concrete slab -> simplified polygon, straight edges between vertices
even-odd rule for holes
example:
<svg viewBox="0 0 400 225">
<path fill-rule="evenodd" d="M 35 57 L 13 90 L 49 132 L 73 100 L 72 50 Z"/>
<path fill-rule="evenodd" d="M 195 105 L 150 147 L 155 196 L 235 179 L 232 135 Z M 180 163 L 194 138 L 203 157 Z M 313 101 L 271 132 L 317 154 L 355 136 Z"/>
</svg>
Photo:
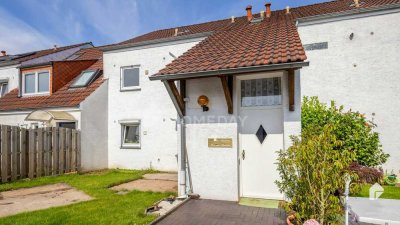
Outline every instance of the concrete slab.
<svg viewBox="0 0 400 225">
<path fill-rule="evenodd" d="M 11 191 L 2 192 L 3 199 L 0 202 L 0 217 L 8 216 L 16 214 L 23 212 L 32 211 L 54 207 L 67 205 L 72 204 L 79 202 L 91 200 L 92 198 L 84 193 L 66 184 L 60 183 L 61 184 L 46 185 L 37 187 L 20 189 Z"/>
<path fill-rule="evenodd" d="M 349 203 L 351 208 L 359 217 L 359 221 L 368 223 L 377 224 L 388 224 L 392 225 L 393 224 L 400 225 L 400 200 L 384 199 L 371 200 L 368 198 L 363 198 L 349 197 Z"/>
</svg>

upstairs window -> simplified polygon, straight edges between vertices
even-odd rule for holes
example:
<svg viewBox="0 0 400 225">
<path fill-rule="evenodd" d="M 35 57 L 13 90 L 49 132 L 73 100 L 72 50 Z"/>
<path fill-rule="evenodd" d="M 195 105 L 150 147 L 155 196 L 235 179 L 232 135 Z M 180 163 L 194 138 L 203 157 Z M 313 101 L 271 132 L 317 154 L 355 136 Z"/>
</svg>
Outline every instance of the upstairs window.
<svg viewBox="0 0 400 225">
<path fill-rule="evenodd" d="M 50 81 L 50 76 L 48 71 L 41 71 L 43 72 L 39 72 L 29 73 L 23 74 L 23 86 L 22 91 L 23 89 L 23 94 L 28 95 L 44 94 L 48 94 L 49 93 Z"/>
<path fill-rule="evenodd" d="M 121 70 L 121 90 L 135 90 L 140 89 L 140 70 L 138 66 L 132 66 L 128 67 L 122 67 Z"/>
<path fill-rule="evenodd" d="M 6 94 L 8 93 L 8 82 L 1 82 L 0 80 L 0 97 L 2 97 Z"/>
<path fill-rule="evenodd" d="M 83 71 L 75 80 L 70 87 L 73 88 L 77 88 L 86 87 L 96 79 L 98 74 L 99 74 L 99 70 L 85 70 L 87 71 Z"/>
</svg>

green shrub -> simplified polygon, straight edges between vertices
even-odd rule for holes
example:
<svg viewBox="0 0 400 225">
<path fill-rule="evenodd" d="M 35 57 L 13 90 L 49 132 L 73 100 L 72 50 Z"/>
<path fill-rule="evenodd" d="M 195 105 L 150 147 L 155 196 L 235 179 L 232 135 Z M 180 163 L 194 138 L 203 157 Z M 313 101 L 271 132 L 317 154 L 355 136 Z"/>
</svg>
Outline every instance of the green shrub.
<svg viewBox="0 0 400 225">
<path fill-rule="evenodd" d="M 327 124 L 333 124 L 333 132 L 337 139 L 343 142 L 343 148 L 354 151 L 356 155 L 356 159 L 359 164 L 365 166 L 372 167 L 380 165 L 386 162 L 389 156 L 390 155 L 384 153 L 379 142 L 379 133 L 372 131 L 376 126 L 373 122 L 366 119 L 364 115 L 358 112 L 348 111 L 344 111 L 344 107 L 342 106 L 337 107 L 334 101 L 332 101 L 330 107 L 320 102 L 317 97 L 304 97 L 302 107 L 302 114 L 301 118 L 302 122 L 302 132 L 306 131 L 310 133 L 319 134 L 322 132 L 322 128 Z"/>
<path fill-rule="evenodd" d="M 344 189 L 344 174 L 347 173 L 354 179 L 357 175 L 348 170 L 349 166 L 355 159 L 355 155 L 353 151 L 346 149 L 343 142 L 336 137 L 334 130 L 335 126 L 330 124 L 322 127 L 318 135 L 313 132 L 302 131 L 301 137 L 292 136 L 293 145 L 286 150 L 280 150 L 278 160 L 278 169 L 281 180 L 276 182 L 280 191 L 286 195 L 291 200 L 288 204 L 289 209 L 296 212 L 296 218 L 300 220 L 315 219 L 319 221 L 321 225 L 326 224 L 340 224 L 343 219 L 343 209 L 339 199 L 335 194 Z"/>
</svg>

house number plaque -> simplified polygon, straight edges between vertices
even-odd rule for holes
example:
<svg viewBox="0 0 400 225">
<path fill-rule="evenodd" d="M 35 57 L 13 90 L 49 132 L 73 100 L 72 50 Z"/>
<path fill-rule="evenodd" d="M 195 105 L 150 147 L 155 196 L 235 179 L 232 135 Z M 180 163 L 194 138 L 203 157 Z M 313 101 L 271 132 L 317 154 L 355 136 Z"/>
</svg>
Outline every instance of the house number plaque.
<svg viewBox="0 0 400 225">
<path fill-rule="evenodd" d="M 208 138 L 208 147 L 211 148 L 232 148 L 232 138 Z"/>
</svg>

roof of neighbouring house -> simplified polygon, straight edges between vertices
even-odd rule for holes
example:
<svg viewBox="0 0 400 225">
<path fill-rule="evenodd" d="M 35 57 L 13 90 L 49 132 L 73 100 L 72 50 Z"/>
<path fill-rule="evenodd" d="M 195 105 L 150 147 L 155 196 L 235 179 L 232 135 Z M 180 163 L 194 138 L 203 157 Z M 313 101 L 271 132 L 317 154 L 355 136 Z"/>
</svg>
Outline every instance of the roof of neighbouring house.
<svg viewBox="0 0 400 225">
<path fill-rule="evenodd" d="M 82 46 L 88 45 L 92 46 L 94 45 L 90 42 L 84 42 L 86 43 L 81 43 L 72 45 L 57 47 L 53 47 L 53 48 L 36 51 L 29 52 L 11 55 L 8 55 L 0 57 L 0 67 L 5 66 L 13 65 L 22 63 L 32 61 L 31 64 L 35 63 L 33 60 L 46 56 L 48 56 L 52 54 L 60 53 L 66 50 L 68 50 L 78 48 Z M 59 55 L 56 57 L 51 57 L 47 59 L 48 61 L 55 60 L 59 60 L 57 59 L 61 57 Z M 65 59 L 66 58 L 70 55 L 63 55 Z M 73 52 L 69 54 L 73 54 L 75 52 Z M 43 63 L 42 61 L 39 63 Z"/>
<path fill-rule="evenodd" d="M 353 0 L 338 0 L 293 8 L 290 9 L 290 13 L 286 15 L 286 10 L 271 11 L 271 16 L 258 23 L 247 22 L 247 16 L 237 17 L 233 23 L 228 19 L 155 31 L 128 40 L 106 48 L 106 50 L 110 50 L 129 47 L 148 42 L 166 40 L 210 32 L 205 39 L 176 59 L 171 63 L 151 77 L 163 76 L 162 75 L 197 73 L 230 69 L 297 62 L 303 62 L 307 58 L 295 24 L 297 19 L 306 18 L 321 15 L 335 14 L 354 11 L 358 12 L 364 9 L 370 9 L 379 7 L 384 5 L 399 4 L 400 0 L 361 0 L 359 7 L 356 7 Z M 260 14 L 254 14 L 253 17 L 258 18 Z"/>
<path fill-rule="evenodd" d="M 97 69 L 100 70 L 100 76 L 85 88 L 69 88 L 77 76 L 62 87 L 50 95 L 46 96 L 35 96 L 27 97 L 29 96 L 19 97 L 18 88 L 12 90 L 0 99 L 0 111 L 11 111 L 24 110 L 59 107 L 76 107 L 100 86 L 104 81 L 102 73 L 102 52 L 97 48 L 89 48 L 83 49 L 76 53 L 77 57 L 74 59 L 65 60 L 68 61 L 83 61 L 92 60 L 93 62 L 86 70 L 93 70 Z"/>
</svg>

